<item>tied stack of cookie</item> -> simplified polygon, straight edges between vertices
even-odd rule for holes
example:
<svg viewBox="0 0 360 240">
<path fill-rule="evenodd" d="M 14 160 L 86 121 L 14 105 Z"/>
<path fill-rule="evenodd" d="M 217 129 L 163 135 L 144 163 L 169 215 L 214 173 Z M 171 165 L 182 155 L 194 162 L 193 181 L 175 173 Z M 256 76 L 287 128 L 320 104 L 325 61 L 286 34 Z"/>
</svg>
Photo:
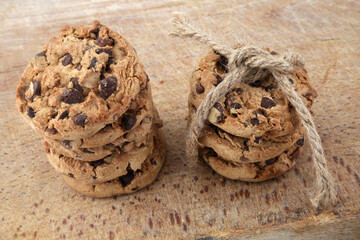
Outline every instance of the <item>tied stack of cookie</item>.
<svg viewBox="0 0 360 240">
<path fill-rule="evenodd" d="M 244 83 L 237 83 L 227 92 L 226 96 L 216 102 L 211 109 L 207 119 L 208 123 L 200 139 L 199 156 L 219 174 L 231 179 L 253 182 L 258 182 L 277 177 L 293 167 L 303 147 L 305 130 L 300 121 L 295 110 L 278 87 L 272 75 L 269 75 L 263 79 L 248 84 Z M 228 72 L 228 58 L 216 52 L 211 51 L 201 59 L 190 81 L 189 110 L 190 119 L 206 96 L 214 88 L 223 80 Z M 288 79 L 304 102 L 307 108 L 310 109 L 317 95 L 311 84 L 305 68 L 297 66 L 292 74 L 288 76 Z M 276 52 L 267 50 L 274 56 L 281 56 Z"/>
<path fill-rule="evenodd" d="M 45 138 L 45 151 L 50 162 L 56 170 L 62 174 L 66 182 L 75 189 L 86 195 L 96 197 L 108 197 L 133 192 L 145 187 L 154 181 L 163 164 L 165 155 L 165 145 L 164 138 L 160 130 L 162 124 L 156 109 L 153 104 L 149 79 L 132 46 L 119 34 L 102 25 L 97 20 L 87 26 L 65 27 L 61 30 L 59 36 L 52 38 L 42 51 L 34 57 L 24 71 L 17 89 L 16 97 L 19 110 L 27 122 Z"/>
</svg>

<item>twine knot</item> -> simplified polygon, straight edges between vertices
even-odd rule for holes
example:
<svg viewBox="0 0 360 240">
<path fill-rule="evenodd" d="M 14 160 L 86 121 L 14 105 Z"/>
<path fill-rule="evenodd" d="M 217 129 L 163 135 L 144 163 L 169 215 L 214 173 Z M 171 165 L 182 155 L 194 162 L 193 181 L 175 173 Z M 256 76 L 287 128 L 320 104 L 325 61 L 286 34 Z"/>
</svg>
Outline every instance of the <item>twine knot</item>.
<svg viewBox="0 0 360 240">
<path fill-rule="evenodd" d="M 297 114 L 306 130 L 309 143 L 313 153 L 313 157 L 316 174 L 316 187 L 314 196 L 311 200 L 312 204 L 316 207 L 322 206 L 327 207 L 335 204 L 337 200 L 335 187 L 332 177 L 329 172 L 326 165 L 326 161 L 320 137 L 316 129 L 315 124 L 309 111 L 291 84 L 288 80 L 286 75 L 293 72 L 295 66 L 303 67 L 304 63 L 301 57 L 297 54 L 289 53 L 282 57 L 270 53 L 258 47 L 240 45 L 234 49 L 224 45 L 220 44 L 205 33 L 193 26 L 185 16 L 175 12 L 172 22 L 174 26 L 173 32 L 169 35 L 180 37 L 188 37 L 197 40 L 210 46 L 215 51 L 229 58 L 229 71 L 223 81 L 208 93 L 196 111 L 190 124 L 188 137 L 186 142 L 187 148 L 187 160 L 186 164 L 191 167 L 195 164 L 198 158 L 198 147 L 201 146 L 198 140 L 202 135 L 210 110 L 214 105 L 218 101 L 228 92 L 231 87 L 238 82 L 250 83 L 265 78 L 267 75 L 272 74 L 280 89 L 285 94 L 289 101 L 296 110 Z"/>
</svg>

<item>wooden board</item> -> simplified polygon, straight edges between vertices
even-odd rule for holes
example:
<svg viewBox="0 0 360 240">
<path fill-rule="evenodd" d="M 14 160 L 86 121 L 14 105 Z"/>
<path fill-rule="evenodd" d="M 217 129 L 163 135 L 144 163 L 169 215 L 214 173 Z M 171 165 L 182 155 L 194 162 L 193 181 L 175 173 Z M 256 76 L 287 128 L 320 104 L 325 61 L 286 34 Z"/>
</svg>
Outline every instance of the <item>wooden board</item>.
<svg viewBox="0 0 360 240">
<path fill-rule="evenodd" d="M 119 2 L 74 0 L 32 1 L 7 0 L 2 2 L 0 18 L 0 156 L 0 238 L 53 239 L 136 239 L 140 238 L 173 239 L 190 239 L 208 237 L 202 239 L 285 239 L 292 237 L 311 239 L 315 237 L 331 239 L 339 238 L 354 239 L 360 236 L 360 141 L 358 136 L 360 132 L 360 6 L 358 1 L 302 1 L 298 0 L 192 1 L 123 1 Z M 47 161 L 42 145 L 42 139 L 25 122 L 17 111 L 14 98 L 16 86 L 23 70 L 29 60 L 65 24 L 85 24 L 96 19 L 124 35 L 134 46 L 151 79 L 154 100 L 164 121 L 164 130 L 167 140 L 167 161 L 156 182 L 146 189 L 131 195 L 107 199 L 88 198 L 68 187 Z M 239 41 L 268 47 L 281 52 L 289 50 L 301 53 L 306 61 L 309 74 L 320 95 L 313 106 L 314 115 L 340 199 L 340 204 L 332 210 L 322 211 L 313 209 L 308 201 L 313 190 L 314 174 L 309 149 L 305 151 L 295 168 L 276 180 L 253 184 L 226 180 L 222 181 L 208 166 L 202 165 L 189 169 L 183 165 L 186 125 L 188 80 L 199 60 L 209 49 L 191 40 L 172 39 L 168 35 L 168 21 L 173 11 L 184 11 L 201 27 L 223 42 L 232 45 Z"/>
</svg>

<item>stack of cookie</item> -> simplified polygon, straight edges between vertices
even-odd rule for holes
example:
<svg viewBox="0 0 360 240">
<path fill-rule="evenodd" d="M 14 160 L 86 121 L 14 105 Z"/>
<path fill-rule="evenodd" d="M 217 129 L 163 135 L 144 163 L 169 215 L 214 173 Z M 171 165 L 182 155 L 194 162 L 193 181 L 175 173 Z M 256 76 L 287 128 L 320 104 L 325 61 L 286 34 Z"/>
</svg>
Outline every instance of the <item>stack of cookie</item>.
<svg viewBox="0 0 360 240">
<path fill-rule="evenodd" d="M 272 75 L 268 75 L 265 79 L 259 80 L 249 84 L 239 83 L 232 87 L 228 93 L 211 108 L 208 118 L 209 123 L 204 132 L 203 136 L 199 140 L 202 146 L 199 150 L 199 156 L 217 172 L 227 178 L 252 182 L 262 181 L 279 176 L 294 166 L 304 144 L 304 129 L 294 109 L 278 87 Z M 189 107 L 190 117 L 194 114 L 206 95 L 224 79 L 228 71 L 228 58 L 212 51 L 201 59 L 199 64 L 190 81 L 191 89 L 189 100 Z M 295 71 L 287 77 L 290 82 L 309 109 L 317 95 L 310 83 L 306 70 L 300 67 L 296 67 Z M 275 52 L 270 53 L 274 55 L 279 55 Z"/>
<path fill-rule="evenodd" d="M 150 184 L 156 177 L 163 164 L 165 151 L 164 140 L 160 131 L 161 121 L 153 104 L 149 79 L 144 70 L 133 47 L 119 34 L 102 25 L 97 20 L 88 26 L 64 27 L 58 37 L 52 38 L 42 51 L 35 56 L 25 70 L 21 78 L 16 95 L 18 107 L 27 122 L 45 138 L 44 146 L 49 160 L 56 170 L 63 174 L 65 181 L 71 186 L 85 195 L 97 197 L 107 197 L 136 191 Z"/>
</svg>

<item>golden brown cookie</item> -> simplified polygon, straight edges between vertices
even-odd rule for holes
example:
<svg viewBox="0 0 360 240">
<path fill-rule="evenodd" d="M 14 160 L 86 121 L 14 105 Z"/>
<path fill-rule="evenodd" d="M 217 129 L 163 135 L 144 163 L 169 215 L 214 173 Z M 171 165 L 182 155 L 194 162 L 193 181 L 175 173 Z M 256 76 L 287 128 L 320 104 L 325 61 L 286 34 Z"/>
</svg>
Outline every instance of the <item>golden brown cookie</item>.
<svg viewBox="0 0 360 240">
<path fill-rule="evenodd" d="M 214 150 L 210 148 L 206 148 L 200 149 L 200 155 L 204 161 L 208 163 L 216 172 L 223 176 L 231 179 L 244 181 L 251 182 L 258 182 L 266 180 L 277 177 L 283 174 L 294 166 L 299 155 L 302 149 L 302 147 L 295 144 L 287 150 L 282 153 L 278 156 L 274 158 L 262 162 L 252 163 L 239 163 L 235 162 L 227 161 L 219 157 Z"/>
<path fill-rule="evenodd" d="M 112 180 L 103 183 L 95 184 L 88 184 L 84 182 L 76 180 L 77 179 L 64 175 L 63 177 L 66 183 L 67 183 L 76 190 L 88 196 L 101 198 L 108 197 L 130 193 L 135 192 L 147 186 L 153 182 L 156 178 L 164 162 L 165 158 L 165 140 L 163 135 L 160 131 L 160 137 L 154 138 L 154 150 L 148 157 L 142 165 L 141 168 L 135 171 L 130 167 L 126 169 L 127 173 Z"/>
<path fill-rule="evenodd" d="M 296 112 L 290 105 L 288 100 L 278 87 L 271 74 L 266 79 L 260 80 L 250 84 L 242 83 L 235 84 L 224 97 L 217 102 L 212 108 L 208 117 L 209 122 L 227 132 L 233 135 L 241 137 L 249 138 L 253 136 L 257 137 L 266 135 L 273 136 L 282 136 L 290 133 L 294 129 L 293 121 L 296 117 Z M 199 64 L 191 79 L 190 83 L 191 91 L 189 97 L 189 108 L 196 109 L 204 99 L 207 94 L 225 78 L 227 71 L 227 58 L 212 51 L 201 59 Z M 311 85 L 305 69 L 296 66 L 294 73 L 288 76 L 288 80 L 292 83 L 296 91 L 303 100 L 308 108 L 310 108 L 317 94 Z"/>
<path fill-rule="evenodd" d="M 134 170 L 134 171 L 140 169 L 142 164 L 148 156 L 153 150 L 153 139 L 158 130 L 156 129 L 153 134 L 149 134 L 147 141 L 147 145 L 143 145 L 137 148 L 134 148 L 127 152 L 118 151 L 114 150 L 111 154 L 99 160 L 88 162 L 77 160 L 60 154 L 46 142 L 44 144 L 48 159 L 55 169 L 57 171 L 64 175 L 69 176 L 77 180 L 89 183 L 99 183 L 108 181 L 122 175 L 126 174 L 127 166 Z"/>
<path fill-rule="evenodd" d="M 74 140 L 88 137 L 93 135 L 108 124 L 115 122 L 126 112 L 132 101 L 138 96 L 139 92 L 147 88 L 148 78 L 132 46 L 119 34 L 102 25 L 98 21 L 94 22 L 86 26 L 67 26 L 63 28 L 58 36 L 51 39 L 47 45 L 33 58 L 24 71 L 17 89 L 16 98 L 18 107 L 25 119 L 30 125 L 48 138 Z"/>
<path fill-rule="evenodd" d="M 264 161 L 268 159 L 274 158 L 296 143 L 297 145 L 302 146 L 304 143 L 304 136 L 305 132 L 299 120 L 297 126 L 288 134 L 283 136 L 268 138 L 270 137 L 261 137 L 243 138 L 232 135 L 215 126 L 206 128 L 203 135 L 199 141 L 203 146 L 211 148 L 222 158 L 230 161 L 242 163 L 251 163 Z"/>
<path fill-rule="evenodd" d="M 138 104 L 131 104 L 131 108 L 128 109 L 127 113 L 122 116 L 119 121 L 104 129 L 89 138 L 74 140 L 56 140 L 44 137 L 45 139 L 52 148 L 56 149 L 58 153 L 72 158 L 84 161 L 93 161 L 101 159 L 110 154 L 118 148 L 121 148 L 121 151 L 129 151 L 132 147 L 141 145 L 146 143 L 146 137 L 152 130 L 153 122 L 155 127 L 159 117 L 157 111 L 153 106 L 150 91 L 144 90 L 138 95 L 143 97 L 138 99 Z M 130 121 L 124 121 L 124 119 L 130 119 Z M 154 110 L 156 114 L 152 114 Z M 153 115 L 155 115 L 155 120 L 153 116 Z"/>
</svg>

